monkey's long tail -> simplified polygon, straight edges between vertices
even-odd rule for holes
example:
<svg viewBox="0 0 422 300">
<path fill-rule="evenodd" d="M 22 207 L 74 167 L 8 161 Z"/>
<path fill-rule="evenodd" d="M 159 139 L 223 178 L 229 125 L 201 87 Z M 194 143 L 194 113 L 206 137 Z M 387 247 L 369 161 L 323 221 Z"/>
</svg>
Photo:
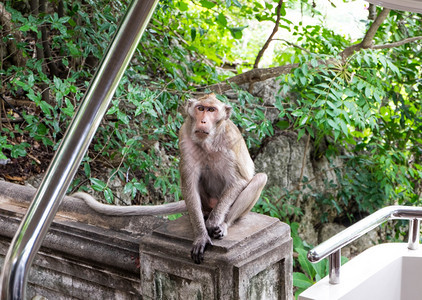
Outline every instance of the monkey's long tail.
<svg viewBox="0 0 422 300">
<path fill-rule="evenodd" d="M 145 206 L 140 206 L 136 205 L 132 206 L 118 206 L 105 204 L 101 203 L 96 200 L 90 195 L 86 193 L 82 192 L 78 192 L 71 195 L 72 196 L 84 200 L 87 205 L 97 212 L 100 213 L 113 216 L 133 216 L 156 215 L 169 215 L 188 211 L 187 210 L 185 201 L 180 201 L 161 205 Z"/>
</svg>

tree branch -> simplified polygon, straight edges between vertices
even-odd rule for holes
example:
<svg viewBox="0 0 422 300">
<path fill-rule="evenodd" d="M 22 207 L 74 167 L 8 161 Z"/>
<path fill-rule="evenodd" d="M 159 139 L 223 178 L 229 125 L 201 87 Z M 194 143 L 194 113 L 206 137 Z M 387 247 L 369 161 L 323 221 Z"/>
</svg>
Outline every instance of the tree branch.
<svg viewBox="0 0 422 300">
<path fill-rule="evenodd" d="M 373 43 L 373 41 L 374 37 L 380 26 L 385 20 L 389 14 L 391 10 L 386 8 L 383 8 L 383 9 L 380 13 L 376 18 L 365 35 L 361 43 L 364 47 L 370 47 Z"/>
<path fill-rule="evenodd" d="M 267 40 L 264 45 L 259 52 L 255 60 L 254 66 L 253 67 L 254 69 L 258 68 L 259 61 L 260 61 L 264 53 L 268 47 L 274 36 L 277 33 L 279 26 L 281 15 L 281 9 L 283 4 L 283 0 L 280 0 L 276 9 L 277 18 L 276 19 L 275 25 L 272 32 Z"/>
<path fill-rule="evenodd" d="M 419 36 L 415 37 L 407 38 L 405 39 L 400 41 L 382 45 L 376 45 L 370 48 L 378 50 L 381 49 L 388 49 L 396 47 L 409 43 L 414 42 L 420 40 L 422 40 L 422 36 Z"/>
<path fill-rule="evenodd" d="M 290 73 L 292 69 L 297 68 L 300 64 L 290 64 L 281 66 L 269 68 L 256 68 L 241 74 L 234 76 L 223 82 L 207 86 L 212 92 L 221 93 L 231 89 L 231 84 L 241 85 L 244 84 L 251 84 L 280 76 L 281 75 Z M 397 42 L 381 45 L 373 45 L 373 40 L 376 33 L 380 26 L 386 19 L 391 9 L 384 8 L 376 18 L 360 43 L 348 47 L 341 52 L 340 55 L 344 61 L 354 53 L 364 49 L 386 49 L 400 46 L 404 44 L 417 41 L 422 40 L 422 36 L 408 38 Z M 325 60 L 321 60 L 317 63 L 321 65 L 326 65 L 340 63 L 337 59 L 332 58 Z M 310 63 L 308 67 L 311 67 Z"/>
<path fill-rule="evenodd" d="M 367 49 L 372 47 L 373 45 L 373 40 L 376 33 L 382 23 L 384 22 L 388 15 L 390 11 L 390 9 L 384 8 L 376 18 L 366 33 L 363 39 L 360 43 L 348 47 L 340 53 L 340 55 L 344 61 L 354 53 L 363 49 Z"/>
<path fill-rule="evenodd" d="M 273 41 L 282 41 L 291 46 L 295 48 L 297 48 L 309 54 L 311 53 L 310 51 L 300 46 L 288 41 L 284 39 L 273 39 Z"/>
<path fill-rule="evenodd" d="M 0 2 L 0 25 L 2 28 L 2 36 L 4 37 L 10 34 L 13 36 L 13 39 L 8 38 L 6 44 L 2 41 L 0 45 L 0 51 L 2 55 L 7 54 L 11 57 L 13 64 L 14 64 L 20 67 L 25 66 L 27 61 L 26 57 L 23 55 L 23 51 L 18 48 L 17 45 L 22 39 L 21 32 L 13 26 L 11 19 L 12 19 L 11 15 L 6 9 L 4 4 Z M 8 48 L 4 50 L 2 48 L 6 46 Z"/>
<path fill-rule="evenodd" d="M 234 76 L 230 78 L 224 82 L 222 82 L 208 86 L 207 88 L 214 92 L 218 93 L 222 93 L 226 91 L 231 89 L 231 84 L 241 85 L 246 83 L 251 84 L 280 76 L 284 74 L 291 73 L 292 69 L 299 67 L 298 63 L 293 64 L 289 64 L 281 66 L 268 68 L 261 68 L 253 69 L 244 73 Z M 325 65 L 334 64 L 338 61 L 334 59 L 320 60 L 317 62 L 321 65 Z M 312 67 L 310 63 L 307 66 Z"/>
<path fill-rule="evenodd" d="M 214 84 L 208 87 L 212 91 L 218 93 L 222 93 L 226 91 L 231 89 L 231 84 L 241 85 L 241 84 L 258 82 L 263 81 L 267 79 L 276 77 L 285 74 L 290 73 L 292 69 L 297 68 L 300 64 L 289 64 L 281 66 L 270 68 L 257 68 L 235 76 L 230 78 L 225 82 Z"/>
</svg>

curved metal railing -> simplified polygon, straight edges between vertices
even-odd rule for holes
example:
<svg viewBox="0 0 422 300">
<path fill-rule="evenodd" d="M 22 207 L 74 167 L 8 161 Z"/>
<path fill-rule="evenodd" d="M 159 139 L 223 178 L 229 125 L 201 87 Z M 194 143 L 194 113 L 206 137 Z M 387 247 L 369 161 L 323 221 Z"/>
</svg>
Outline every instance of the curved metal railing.
<svg viewBox="0 0 422 300">
<path fill-rule="evenodd" d="M 158 0 L 133 0 L 100 65 L 86 93 L 79 109 L 71 123 L 30 205 L 10 246 L 5 259 L 0 279 L 0 299 L 5 300 L 14 299 L 19 300 L 25 298 L 27 275 L 33 260 L 40 247 L 60 204 L 93 137 L 108 107 L 112 97 L 125 70 L 128 65 L 153 12 Z"/>
<path fill-rule="evenodd" d="M 408 248 L 412 250 L 417 249 L 419 244 L 420 224 L 420 219 L 422 219 L 422 207 L 396 206 L 390 206 L 381 209 L 365 218 L 361 220 L 322 243 L 308 252 L 308 260 L 313 263 L 316 263 L 329 256 L 329 282 L 332 284 L 338 284 L 340 281 L 340 268 L 341 248 L 345 246 L 386 221 L 394 219 L 403 219 L 410 220 L 409 229 L 409 237 Z"/>
</svg>

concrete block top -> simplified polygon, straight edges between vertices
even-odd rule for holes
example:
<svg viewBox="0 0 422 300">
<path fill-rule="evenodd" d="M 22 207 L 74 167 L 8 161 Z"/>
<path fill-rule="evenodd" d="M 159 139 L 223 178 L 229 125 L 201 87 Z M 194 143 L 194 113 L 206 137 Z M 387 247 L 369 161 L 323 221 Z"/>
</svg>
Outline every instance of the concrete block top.
<svg viewBox="0 0 422 300">
<path fill-rule="evenodd" d="M 227 236 L 220 240 L 213 240 L 213 245 L 206 250 L 205 255 L 205 260 L 210 261 L 218 261 L 225 260 L 233 263 L 238 260 L 243 260 L 247 257 L 252 257 L 261 252 L 278 244 L 282 244 L 290 240 L 290 227 L 286 224 L 275 218 L 251 212 L 233 224 L 228 230 Z M 163 224 L 153 231 L 152 235 L 144 236 L 141 240 L 141 249 L 154 252 L 155 251 L 166 253 L 171 253 L 176 256 L 190 261 L 190 250 L 193 239 L 193 232 L 188 214 L 176 220 Z"/>
<path fill-rule="evenodd" d="M 268 233 L 273 232 L 277 235 L 277 239 L 284 236 L 289 237 L 290 235 L 290 229 L 288 225 L 280 222 L 278 219 L 255 213 L 250 213 L 236 222 L 229 228 L 227 236 L 220 240 L 213 240 L 213 247 L 226 251 L 230 251 L 230 250 L 254 239 L 269 238 Z M 193 241 L 193 234 L 191 225 L 188 214 L 174 221 L 164 224 L 157 228 L 154 232 L 155 235 L 164 237 L 170 239 L 183 240 L 191 242 Z"/>
</svg>

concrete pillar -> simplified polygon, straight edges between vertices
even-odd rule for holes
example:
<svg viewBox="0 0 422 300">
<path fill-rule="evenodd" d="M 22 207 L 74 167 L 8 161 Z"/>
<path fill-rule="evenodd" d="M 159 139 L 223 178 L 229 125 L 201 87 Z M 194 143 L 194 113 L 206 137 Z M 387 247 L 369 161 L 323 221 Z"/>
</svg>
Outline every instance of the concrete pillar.
<svg viewBox="0 0 422 300">
<path fill-rule="evenodd" d="M 138 258 L 140 237 L 158 227 L 164 220 L 154 217 L 113 217 L 100 215 L 90 209 L 81 199 L 66 197 L 62 203 L 53 223 L 30 269 L 27 287 L 27 300 L 36 297 L 44 297 L 50 300 L 56 299 L 65 300 L 87 299 L 92 300 L 128 300 L 143 299 L 140 293 L 139 264 Z M 9 247 L 10 243 L 35 192 L 33 188 L 0 181 L 0 269 L 4 263 L 4 257 Z"/>
<path fill-rule="evenodd" d="M 213 245 L 206 250 L 204 262 L 200 265 L 194 264 L 190 257 L 190 253 L 192 241 L 192 230 L 188 215 L 164 224 L 148 235 L 141 238 L 140 249 L 141 283 L 141 293 L 145 299 L 254 299 L 292 299 L 292 243 L 289 226 L 274 218 L 254 213 L 250 213 L 230 227 L 227 236 L 220 240 L 213 240 Z"/>
</svg>

